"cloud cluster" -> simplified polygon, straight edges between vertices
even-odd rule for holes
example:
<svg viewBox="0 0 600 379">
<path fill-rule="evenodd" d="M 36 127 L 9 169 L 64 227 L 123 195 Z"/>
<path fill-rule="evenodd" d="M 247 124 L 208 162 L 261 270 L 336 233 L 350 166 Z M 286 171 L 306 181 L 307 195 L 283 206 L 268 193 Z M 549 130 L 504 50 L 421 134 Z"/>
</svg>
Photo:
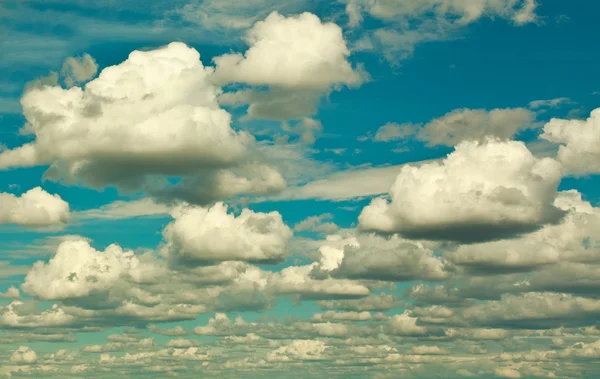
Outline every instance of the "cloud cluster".
<svg viewBox="0 0 600 379">
<path fill-rule="evenodd" d="M 557 187 L 561 177 L 561 165 L 550 158 L 538 159 L 520 142 L 488 139 L 484 142 L 464 142 L 456 146 L 455 150 L 442 161 L 424 164 L 419 167 L 403 166 L 389 192 L 391 203 L 382 198 L 374 199 L 362 212 L 359 217 L 360 227 L 365 230 L 372 230 L 384 233 L 400 233 L 406 236 L 471 242 L 494 239 L 531 231 L 545 224 L 558 221 L 564 213 L 553 205 Z"/>
</svg>

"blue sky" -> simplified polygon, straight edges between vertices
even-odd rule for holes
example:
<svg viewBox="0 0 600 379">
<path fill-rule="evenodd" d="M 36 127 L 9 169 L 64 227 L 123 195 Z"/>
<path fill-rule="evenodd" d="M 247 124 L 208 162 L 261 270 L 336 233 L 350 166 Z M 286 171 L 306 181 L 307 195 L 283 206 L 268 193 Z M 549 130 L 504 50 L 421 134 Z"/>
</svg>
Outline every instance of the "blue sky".
<svg viewBox="0 0 600 379">
<path fill-rule="evenodd" d="M 98 5 L 78 0 L 8 1 L 0 8 L 0 377 L 137 377 L 286 377 L 302 371 L 302 377 L 416 378 L 593 378 L 598 371 L 600 290 L 600 127 L 597 4 L 548 0 L 364 0 L 314 1 L 234 0 L 112 1 Z"/>
</svg>

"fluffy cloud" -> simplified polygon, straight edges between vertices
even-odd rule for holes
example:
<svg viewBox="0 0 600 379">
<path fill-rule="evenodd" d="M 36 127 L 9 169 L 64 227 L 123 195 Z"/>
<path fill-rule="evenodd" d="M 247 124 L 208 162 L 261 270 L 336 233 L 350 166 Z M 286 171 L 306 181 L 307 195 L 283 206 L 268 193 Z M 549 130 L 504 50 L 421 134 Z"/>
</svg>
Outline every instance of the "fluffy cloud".
<svg viewBox="0 0 600 379">
<path fill-rule="evenodd" d="M 29 226 L 49 226 L 62 225 L 68 222 L 70 217 L 69 204 L 63 200 L 58 194 L 52 195 L 45 191 L 40 187 L 36 187 L 18 196 L 8 193 L 0 193 L 0 224 L 4 223 L 8 223 Z"/>
<path fill-rule="evenodd" d="M 125 251 L 117 245 L 111 245 L 103 252 L 98 251 L 91 247 L 87 241 L 80 240 L 64 241 L 59 245 L 55 255 L 46 263 L 40 261 L 35 264 L 27 275 L 22 287 L 25 292 L 43 299 L 62 299 L 86 296 L 95 291 L 105 291 L 112 287 L 124 275 L 135 270 L 140 263 L 132 251 Z"/>
<path fill-rule="evenodd" d="M 516 239 L 511 239 L 459 246 L 455 251 L 446 253 L 446 257 L 453 262 L 466 268 L 471 271 L 483 273 L 528 271 L 544 265 L 566 262 L 589 262 L 598 260 L 600 242 L 596 234 L 600 227 L 600 209 L 592 207 L 589 203 L 582 200 L 581 194 L 576 191 L 567 191 L 559 193 L 554 203 L 558 208 L 568 213 L 558 225 L 548 225 L 539 230 Z"/>
<path fill-rule="evenodd" d="M 88 54 L 85 54 L 80 57 L 70 57 L 66 59 L 62 66 L 61 73 L 64 78 L 65 83 L 68 87 L 85 82 L 94 77 L 99 67 L 93 57 Z"/>
<path fill-rule="evenodd" d="M 359 217 L 360 227 L 364 230 L 373 230 L 385 233 L 401 233 L 410 237 L 423 237 L 471 242 L 494 239 L 534 230 L 546 223 L 555 222 L 563 215 L 553 204 L 561 174 L 560 163 L 548 158 L 536 159 L 522 142 L 511 141 L 505 142 L 489 139 L 484 142 L 463 142 L 442 161 L 424 164 L 419 167 L 403 166 L 390 190 L 391 203 L 382 198 L 374 199 L 362 212 Z"/>
<path fill-rule="evenodd" d="M 264 213 L 256 213 L 245 208 L 238 217 L 227 213 L 227 206 L 220 202 L 210 208 L 194 207 L 183 207 L 173 212 L 174 221 L 167 225 L 163 233 L 167 242 L 164 248 L 165 253 L 170 257 L 189 262 L 204 263 L 235 260 L 259 262 L 274 262 L 279 261 L 286 255 L 286 243 L 292 235 L 291 231 L 283 222 L 281 216 L 278 212 Z"/>
<path fill-rule="evenodd" d="M 229 54 L 214 58 L 216 66 L 216 75 L 225 82 L 238 82 L 250 84 L 303 89 L 311 88 L 326 89 L 333 85 L 350 85 L 359 84 L 362 80 L 360 73 L 356 72 L 347 60 L 350 53 L 347 47 L 340 27 L 332 23 L 324 23 L 315 15 L 307 12 L 297 16 L 285 17 L 274 11 L 263 21 L 258 22 L 247 32 L 246 41 L 250 47 L 244 54 Z"/>
<path fill-rule="evenodd" d="M 35 351 L 30 348 L 25 346 L 21 346 L 16 350 L 12 353 L 10 360 L 11 362 L 22 363 L 34 363 L 37 359 L 37 355 Z"/>
<path fill-rule="evenodd" d="M 558 160 L 561 161 L 568 173 L 574 175 L 582 175 L 600 173 L 600 107 L 591 112 L 590 117 L 586 120 L 575 120 L 553 119 L 544 126 L 544 133 L 539 137 L 555 144 L 560 144 L 558 155 Z"/>
<path fill-rule="evenodd" d="M 217 95 L 221 90 L 209 82 L 212 70 L 203 66 L 198 52 L 181 43 L 172 43 L 165 47 L 149 51 L 133 51 L 127 60 L 118 65 L 105 68 L 96 79 L 81 87 L 65 89 L 55 86 L 43 86 L 26 92 L 21 101 L 27 122 L 25 131 L 36 136 L 33 142 L 0 153 L 0 168 L 22 167 L 51 164 L 46 176 L 52 179 L 64 179 L 69 182 L 80 181 L 92 186 L 100 187 L 110 184 L 125 186 L 140 186 L 148 175 L 185 175 L 199 168 L 232 166 L 245 159 L 254 140 L 248 133 L 234 131 L 230 126 L 231 116 L 217 105 Z"/>
<path fill-rule="evenodd" d="M 455 316 L 454 322 L 461 324 L 511 328 L 531 328 L 540 329 L 567 326 L 594 325 L 600 314 L 600 300 L 591 299 L 556 293 L 533 292 L 521 295 L 505 294 L 497 301 L 490 301 L 465 308 Z"/>
<path fill-rule="evenodd" d="M 375 236 L 359 236 L 358 241 L 352 241 L 338 250 L 329 246 L 324 246 L 320 249 L 323 256 L 321 270 L 328 272 L 334 277 L 343 277 L 353 279 L 365 279 L 402 282 L 400 281 L 423 280 L 439 281 L 448 277 L 448 268 L 443 260 L 435 256 L 432 250 L 425 247 L 421 244 L 394 237 L 388 240 Z"/>
<path fill-rule="evenodd" d="M 278 361 L 283 362 L 297 360 L 319 360 L 324 359 L 323 354 L 328 347 L 324 342 L 317 340 L 294 340 L 287 345 L 279 348 L 269 353 L 267 356 L 267 361 Z"/>
</svg>

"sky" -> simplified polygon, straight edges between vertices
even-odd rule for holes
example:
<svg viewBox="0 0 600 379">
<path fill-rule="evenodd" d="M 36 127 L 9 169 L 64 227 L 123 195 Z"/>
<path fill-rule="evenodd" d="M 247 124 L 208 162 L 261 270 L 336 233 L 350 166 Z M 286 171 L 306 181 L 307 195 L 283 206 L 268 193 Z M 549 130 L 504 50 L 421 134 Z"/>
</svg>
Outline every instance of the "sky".
<svg viewBox="0 0 600 379">
<path fill-rule="evenodd" d="M 0 3 L 0 378 L 198 378 L 598 378 L 600 366 L 600 48 L 597 2 L 548 0 L 184 0 L 162 1 L 6 0 Z"/>
</svg>

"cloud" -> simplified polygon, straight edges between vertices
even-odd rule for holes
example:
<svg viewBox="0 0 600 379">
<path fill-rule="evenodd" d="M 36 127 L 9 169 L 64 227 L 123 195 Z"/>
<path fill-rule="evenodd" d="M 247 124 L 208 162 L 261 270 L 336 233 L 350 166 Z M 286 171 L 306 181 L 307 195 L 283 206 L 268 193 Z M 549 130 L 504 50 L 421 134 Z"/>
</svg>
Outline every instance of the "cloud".
<svg viewBox="0 0 600 379">
<path fill-rule="evenodd" d="M 448 278 L 448 268 L 443 260 L 435 256 L 432 250 L 425 247 L 421 244 L 396 238 L 386 239 L 374 236 L 359 236 L 357 241 L 344 246 L 340 249 L 338 258 L 335 262 L 331 257 L 333 252 L 329 250 L 322 250 L 324 264 L 320 270 L 327 272 L 332 276 L 353 279 L 360 279 L 377 280 L 398 282 L 418 280 L 439 281 Z"/>
<path fill-rule="evenodd" d="M 600 227 L 600 209 L 593 207 L 589 203 L 582 200 L 581 194 L 576 191 L 572 190 L 559 193 L 554 203 L 558 208 L 566 212 L 566 216 L 557 225 L 547 225 L 532 233 L 526 234 L 519 238 L 467 245 L 461 245 L 454 250 L 446 252 L 445 257 L 454 263 L 461 266 L 474 273 L 487 274 L 510 272 L 531 271 L 546 265 L 555 264 L 563 262 L 592 262 L 598 260 L 598 247 L 600 243 L 595 231 Z"/>
<path fill-rule="evenodd" d="M 18 289 L 16 287 L 12 286 L 11 285 L 4 293 L 0 292 L 0 298 L 13 299 L 19 299 L 20 297 L 20 293 Z"/>
<path fill-rule="evenodd" d="M 359 227 L 364 230 L 370 230 L 386 233 L 400 233 L 411 238 L 429 238 L 468 242 L 491 240 L 535 230 L 544 224 L 558 221 L 564 213 L 552 205 L 561 175 L 561 168 L 559 163 L 549 158 L 536 159 L 523 143 L 512 141 L 504 142 L 490 139 L 485 142 L 464 142 L 458 145 L 453 152 L 440 162 L 424 164 L 419 167 L 403 166 L 390 190 L 391 203 L 382 198 L 375 198 L 359 215 Z"/>
<path fill-rule="evenodd" d="M 219 83 L 242 83 L 255 87 L 226 93 L 218 97 L 222 105 L 238 106 L 249 104 L 246 119 L 259 119 L 282 120 L 304 119 L 317 113 L 319 101 L 325 95 L 343 86 L 355 87 L 367 80 L 368 76 L 361 67 L 354 68 L 348 60 L 350 53 L 340 27 L 332 22 L 323 23 L 318 16 L 307 12 L 297 15 L 285 17 L 273 11 L 269 16 L 255 24 L 247 33 L 245 39 L 249 47 L 245 54 L 233 53 L 215 57 L 215 76 Z M 314 138 L 312 130 L 317 126 L 312 124 L 308 130 L 305 126 L 302 134 L 305 142 L 311 142 Z M 261 90 L 256 87 L 267 86 L 268 90 Z"/>
<path fill-rule="evenodd" d="M 334 218 L 332 214 L 327 213 L 317 216 L 312 216 L 308 217 L 300 222 L 294 226 L 294 231 L 302 232 L 307 231 L 320 233 L 331 234 L 336 232 L 340 229 L 335 223 L 328 221 Z"/>
<path fill-rule="evenodd" d="M 67 86 L 68 87 L 85 82 L 93 78 L 97 72 L 98 66 L 95 60 L 88 54 L 85 54 L 80 57 L 70 57 L 66 59 L 62 66 L 61 73 Z"/>
<path fill-rule="evenodd" d="M 26 346 L 22 346 L 15 350 L 11 356 L 10 362 L 23 363 L 33 363 L 37 361 L 37 355 L 35 351 L 30 348 Z"/>
<path fill-rule="evenodd" d="M 83 297 L 98 291 L 108 291 L 121 277 L 136 269 L 139 262 L 132 251 L 125 251 L 117 245 L 110 245 L 103 253 L 92 248 L 87 241 L 77 241 L 73 240 L 64 242 L 59 245 L 55 255 L 46 263 L 40 261 L 35 264 L 27 275 L 22 288 L 25 292 L 46 300 L 50 300 Z"/>
<path fill-rule="evenodd" d="M 173 212 L 174 221 L 167 225 L 163 233 L 166 243 L 163 251 L 171 258 L 190 263 L 204 263 L 237 260 L 266 263 L 280 261 L 285 257 L 287 242 L 292 235 L 292 231 L 284 224 L 278 212 L 264 213 L 256 213 L 245 208 L 238 217 L 227 213 L 227 206 L 220 202 L 210 208 L 194 207 L 182 207 Z"/>
<path fill-rule="evenodd" d="M 7 223 L 28 226 L 40 227 L 47 226 L 58 226 L 66 224 L 70 218 L 69 204 L 56 194 L 52 195 L 45 191 L 40 187 L 36 187 L 18 196 L 8 193 L 0 193 L 0 224 Z"/>
<path fill-rule="evenodd" d="M 488 111 L 484 109 L 457 109 L 429 122 L 419 131 L 417 138 L 432 146 L 438 145 L 453 146 L 463 141 L 483 141 L 488 137 L 494 137 L 503 140 L 508 140 L 518 132 L 533 126 L 535 114 L 529 110 L 522 108 L 508 108 L 504 109 L 495 109 Z"/>
<path fill-rule="evenodd" d="M 504 294 L 499 301 L 490 301 L 465 308 L 455 316 L 454 321 L 459 324 L 509 328 L 522 328 L 545 329 L 564 326 L 594 325 L 600 313 L 600 301 L 586 298 L 557 293 L 533 292 L 521 295 Z"/>
<path fill-rule="evenodd" d="M 399 124 L 390 122 L 380 127 L 376 132 L 375 136 L 373 137 L 373 141 L 380 142 L 389 142 L 403 139 L 412 135 L 417 131 L 418 125 L 412 124 Z"/>
<path fill-rule="evenodd" d="M 397 1 L 383 0 L 379 1 L 363 0 L 344 0 L 350 27 L 356 27 L 363 23 L 365 16 L 384 23 L 384 27 L 368 30 L 357 43 L 357 49 L 375 49 L 382 51 L 387 60 L 394 64 L 398 61 L 412 56 L 416 45 L 426 42 L 450 39 L 466 26 L 483 18 L 500 18 L 509 20 L 518 26 L 535 22 L 539 19 L 536 13 L 537 0 L 491 0 L 461 1 L 451 0 Z"/>
<path fill-rule="evenodd" d="M 159 204 L 150 198 L 143 198 L 141 199 L 128 201 L 120 200 L 102 206 L 96 209 L 91 209 L 77 212 L 76 217 L 84 219 L 123 219 L 139 217 L 154 217 L 167 216 L 173 208 L 163 204 Z"/>
<path fill-rule="evenodd" d="M 274 11 L 263 21 L 258 22 L 247 32 L 246 41 L 250 47 L 244 54 L 227 54 L 214 58 L 216 66 L 216 76 L 224 82 L 231 82 L 299 89 L 327 89 L 333 85 L 356 85 L 362 82 L 361 74 L 353 69 L 347 59 L 350 53 L 347 47 L 340 27 L 332 23 L 324 23 L 315 15 L 307 12 L 297 16 L 285 17 Z"/>
<path fill-rule="evenodd" d="M 201 168 L 221 168 L 235 165 L 246 159 L 255 139 L 246 132 L 237 132 L 230 128 L 231 115 L 218 107 L 216 97 L 220 90 L 208 81 L 213 71 L 203 66 L 198 52 L 181 43 L 172 43 L 165 47 L 149 51 L 135 51 L 121 64 L 105 68 L 97 78 L 86 84 L 84 88 L 75 87 L 65 89 L 51 85 L 33 89 L 25 93 L 21 101 L 27 122 L 25 132 L 35 135 L 35 141 L 0 153 L 0 168 L 23 167 L 51 164 L 45 176 L 54 180 L 63 179 L 68 182 L 81 182 L 94 187 L 113 185 L 125 187 L 138 187 L 146 182 L 148 175 L 187 175 Z"/>
<path fill-rule="evenodd" d="M 599 173 L 600 169 L 600 108 L 592 111 L 588 120 L 579 120 L 551 119 L 544 127 L 544 131 L 540 138 L 556 144 L 560 145 L 557 158 L 564 166 L 567 174 L 578 176 Z"/>
<path fill-rule="evenodd" d="M 355 312 L 372 311 L 387 311 L 401 306 L 402 304 L 399 297 L 391 294 L 383 293 L 378 294 L 373 294 L 360 299 L 350 300 L 337 300 L 321 301 L 317 304 L 323 309 L 332 309 Z"/>
<path fill-rule="evenodd" d="M 562 98 L 557 98 L 545 100 L 539 100 L 531 101 L 528 106 L 532 109 L 549 108 L 554 108 L 564 104 L 568 104 L 572 103 L 571 99 L 566 97 L 560 97 Z"/>
<path fill-rule="evenodd" d="M 303 360 L 307 361 L 314 360 L 320 360 L 325 358 L 324 355 L 325 351 L 328 347 L 324 342 L 316 340 L 294 340 L 287 345 L 279 348 L 271 352 L 267 355 L 267 360 L 270 361 L 287 362 L 285 361 Z"/>
</svg>

